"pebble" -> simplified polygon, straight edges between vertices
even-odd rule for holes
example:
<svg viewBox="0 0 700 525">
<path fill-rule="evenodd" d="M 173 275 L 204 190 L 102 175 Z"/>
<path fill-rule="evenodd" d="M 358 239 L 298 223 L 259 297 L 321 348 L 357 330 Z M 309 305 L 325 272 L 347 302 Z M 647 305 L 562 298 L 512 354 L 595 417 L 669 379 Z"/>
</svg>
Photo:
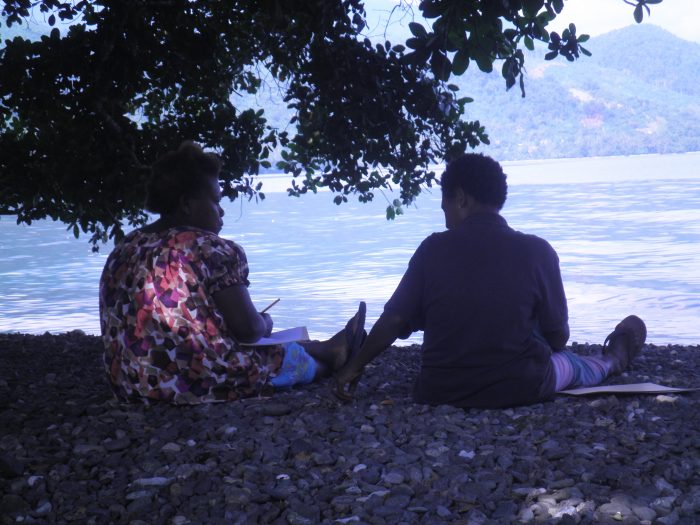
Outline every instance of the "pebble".
<svg viewBox="0 0 700 525">
<path fill-rule="evenodd" d="M 75 333 L 69 336 L 0 334 L 0 370 L 13 371 L 4 381 L 10 401 L 0 407 L 0 525 L 20 522 L 194 525 L 201 523 L 375 523 L 379 524 L 448 523 L 490 524 L 503 523 L 631 523 L 674 525 L 690 524 L 700 512 L 697 445 L 700 432 L 700 394 L 674 394 L 674 402 L 653 396 L 577 398 L 562 396 L 551 402 L 502 410 L 473 410 L 412 404 L 411 386 L 421 360 L 418 347 L 388 349 L 364 374 L 353 403 L 341 404 L 330 395 L 328 381 L 276 394 L 273 399 L 253 399 L 194 407 L 123 405 L 115 402 L 104 383 L 100 339 Z M 643 352 L 627 376 L 615 380 L 664 382 L 664 377 L 677 377 L 678 386 L 693 386 L 692 378 L 700 376 L 700 347 L 651 347 Z M 599 345 L 577 345 L 577 352 L 599 351 Z M 98 377 L 100 381 L 75 381 L 74 377 Z M 679 364 L 667 358 L 675 350 Z M 40 358 L 26 359 L 27 351 Z M 43 379 L 55 373 L 50 384 Z"/>
</svg>

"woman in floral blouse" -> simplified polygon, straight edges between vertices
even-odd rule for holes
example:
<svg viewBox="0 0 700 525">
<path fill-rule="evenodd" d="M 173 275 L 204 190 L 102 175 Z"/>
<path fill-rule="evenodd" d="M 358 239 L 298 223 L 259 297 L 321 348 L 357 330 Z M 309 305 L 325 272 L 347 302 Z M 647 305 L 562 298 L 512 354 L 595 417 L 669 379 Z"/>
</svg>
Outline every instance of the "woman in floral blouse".
<svg viewBox="0 0 700 525">
<path fill-rule="evenodd" d="M 100 318 L 105 350 L 104 361 L 114 393 L 120 400 L 161 400 L 182 404 L 222 401 L 269 394 L 276 388 L 306 383 L 328 375 L 342 366 L 364 339 L 365 303 L 341 331 L 329 340 L 270 346 L 241 346 L 271 334 L 273 323 L 268 313 L 257 313 L 248 292 L 248 266 L 244 250 L 232 241 L 219 237 L 224 213 L 220 205 L 221 191 L 218 178 L 221 163 L 216 155 L 204 152 L 193 142 L 185 142 L 175 151 L 167 153 L 153 165 L 145 209 L 160 215 L 158 220 L 125 236 L 108 257 L 100 282 Z"/>
</svg>

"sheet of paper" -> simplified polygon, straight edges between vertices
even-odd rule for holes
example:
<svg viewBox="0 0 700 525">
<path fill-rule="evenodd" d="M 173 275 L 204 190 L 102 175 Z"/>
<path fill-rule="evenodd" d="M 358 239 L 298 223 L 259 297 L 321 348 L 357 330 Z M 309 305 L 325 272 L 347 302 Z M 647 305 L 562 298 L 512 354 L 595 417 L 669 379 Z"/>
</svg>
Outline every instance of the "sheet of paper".
<svg viewBox="0 0 700 525">
<path fill-rule="evenodd" d="M 293 342 L 297 341 L 310 340 L 306 326 L 303 326 L 274 332 L 268 338 L 262 338 L 253 343 L 240 343 L 244 346 L 260 346 L 273 345 Z"/>
<path fill-rule="evenodd" d="M 612 385 L 592 387 L 572 389 L 559 392 L 560 394 L 579 395 L 584 395 L 604 393 L 657 394 L 687 392 L 698 391 L 700 388 L 681 388 L 669 387 L 652 383 L 638 383 L 634 384 Z"/>
</svg>

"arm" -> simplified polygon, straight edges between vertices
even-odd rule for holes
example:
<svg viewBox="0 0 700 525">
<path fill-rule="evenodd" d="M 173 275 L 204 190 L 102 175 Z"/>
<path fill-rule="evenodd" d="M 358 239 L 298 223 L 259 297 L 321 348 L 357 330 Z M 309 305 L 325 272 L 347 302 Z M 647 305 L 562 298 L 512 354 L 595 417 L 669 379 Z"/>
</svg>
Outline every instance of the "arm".
<svg viewBox="0 0 700 525">
<path fill-rule="evenodd" d="M 247 287 L 241 283 L 237 285 L 230 286 L 213 294 L 214 300 L 228 328 L 237 340 L 244 343 L 254 342 L 263 337 L 269 336 L 273 325 L 271 317 L 267 313 L 263 314 L 258 313 L 250 297 Z"/>
<path fill-rule="evenodd" d="M 545 241 L 545 250 L 550 254 L 543 260 L 541 281 L 542 297 L 537 315 L 543 337 L 554 351 L 560 351 L 564 349 L 570 336 L 568 321 L 568 308 L 562 280 L 558 256 L 552 247 Z"/>
<path fill-rule="evenodd" d="M 374 325 L 358 353 L 336 373 L 334 391 L 336 396 L 345 401 L 351 400 L 357 385 L 366 365 L 372 361 L 394 342 L 406 328 L 406 322 L 397 314 L 384 312 Z"/>
<path fill-rule="evenodd" d="M 570 335 L 568 324 L 561 329 L 556 331 L 546 332 L 542 334 L 551 347 L 555 351 L 559 351 L 564 350 L 565 347 Z"/>
</svg>

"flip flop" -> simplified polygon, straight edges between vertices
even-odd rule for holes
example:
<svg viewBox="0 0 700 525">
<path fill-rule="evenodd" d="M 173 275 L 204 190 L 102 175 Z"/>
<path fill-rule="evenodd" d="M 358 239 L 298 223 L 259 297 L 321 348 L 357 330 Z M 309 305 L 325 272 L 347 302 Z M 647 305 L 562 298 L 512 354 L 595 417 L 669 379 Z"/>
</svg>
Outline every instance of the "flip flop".
<svg viewBox="0 0 700 525">
<path fill-rule="evenodd" d="M 620 358 L 619 369 L 613 371 L 619 373 L 626 369 L 629 364 L 640 352 L 646 339 L 647 331 L 645 323 L 638 317 L 634 315 L 630 315 L 624 319 L 615 327 L 614 331 L 607 336 L 603 345 L 603 353 L 606 355 L 612 355 L 610 344 L 614 338 L 625 335 L 627 338 L 627 343 L 624 356 L 614 356 Z"/>
<path fill-rule="evenodd" d="M 346 363 L 353 358 L 361 347 L 367 335 L 366 331 L 364 328 L 366 313 L 366 303 L 363 301 L 359 303 L 359 307 L 357 313 L 348 322 L 345 327 L 345 334 L 348 351 Z M 357 317 L 357 325 L 354 331 L 352 330 L 353 320 Z"/>
</svg>

